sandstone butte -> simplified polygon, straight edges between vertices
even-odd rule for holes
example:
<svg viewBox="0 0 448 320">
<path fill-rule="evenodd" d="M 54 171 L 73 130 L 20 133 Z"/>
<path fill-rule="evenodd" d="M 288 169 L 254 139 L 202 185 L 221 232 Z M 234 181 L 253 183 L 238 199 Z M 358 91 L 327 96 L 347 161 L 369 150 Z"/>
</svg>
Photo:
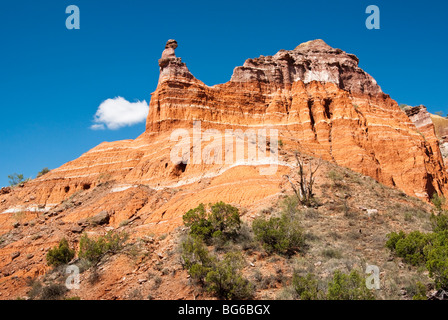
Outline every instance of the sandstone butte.
<svg viewBox="0 0 448 320">
<path fill-rule="evenodd" d="M 180 58 L 175 56 L 177 41 L 169 40 L 159 62 L 160 76 L 156 90 L 152 93 L 145 132 L 136 139 L 102 143 L 88 152 L 41 177 L 13 189 L 3 188 L 0 194 L 0 234 L 12 229 L 12 215 L 22 212 L 33 217 L 59 208 L 77 193 L 102 187 L 100 195 L 91 205 L 75 206 L 61 220 L 66 223 L 72 223 L 95 215 L 105 210 L 111 214 L 110 225 L 117 227 L 121 221 L 140 215 L 146 217 L 143 226 L 155 232 L 167 232 L 182 224 L 182 214 L 200 203 L 222 201 L 246 208 L 254 207 L 276 196 L 287 184 L 282 176 L 291 169 L 292 161 L 279 157 L 277 173 L 270 175 L 260 175 L 259 168 L 268 164 L 250 160 L 229 164 L 175 164 L 170 159 L 170 152 L 177 143 L 169 138 L 175 129 L 187 129 L 192 136 L 193 120 L 200 120 L 202 130 L 216 129 L 223 133 L 227 129 L 276 129 L 283 146 L 279 149 L 296 150 L 334 163 L 371 177 L 386 185 L 400 189 L 409 195 L 427 200 L 435 193 L 448 195 L 448 177 L 433 125 L 425 111 L 417 108 L 408 115 L 385 93 L 371 76 L 358 67 L 358 58 L 339 49 L 334 49 L 321 40 L 310 41 L 299 45 L 293 51 L 281 50 L 275 55 L 246 60 L 243 66 L 236 67 L 229 82 L 212 86 L 208 86 L 193 76 Z"/>
</svg>

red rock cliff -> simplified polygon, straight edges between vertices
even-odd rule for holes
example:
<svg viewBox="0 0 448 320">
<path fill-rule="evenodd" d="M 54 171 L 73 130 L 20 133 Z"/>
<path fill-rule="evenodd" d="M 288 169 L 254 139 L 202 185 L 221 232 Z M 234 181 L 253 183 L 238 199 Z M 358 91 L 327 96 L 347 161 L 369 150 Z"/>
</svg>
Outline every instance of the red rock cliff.
<svg viewBox="0 0 448 320">
<path fill-rule="evenodd" d="M 210 87 L 194 78 L 179 58 L 173 58 L 162 67 L 160 79 L 157 89 L 152 96 L 147 123 L 147 133 L 158 134 L 177 127 L 191 127 L 193 119 L 200 119 L 205 127 L 227 127 L 256 128 L 260 126 L 279 129 L 281 139 L 289 146 L 332 161 L 374 178 L 388 185 L 397 187 L 409 194 L 428 199 L 434 192 L 447 193 L 447 178 L 440 151 L 432 136 L 425 138 L 414 124 L 390 97 L 384 93 L 373 78 L 358 67 L 358 57 L 328 46 L 322 39 L 302 44 L 290 51 L 282 50 L 273 56 L 261 57 L 247 60 L 242 67 L 235 68 L 231 80 L 227 83 Z"/>
<path fill-rule="evenodd" d="M 230 82 L 210 87 L 194 77 L 183 62 L 174 53 L 177 43 L 170 39 L 160 61 L 160 78 L 156 91 L 152 94 L 145 132 L 138 139 L 103 143 L 78 158 L 8 194 L 0 195 L 0 212 L 11 213 L 18 211 L 48 210 L 76 192 L 93 188 L 106 180 L 117 180 L 123 187 L 111 191 L 118 192 L 137 184 L 143 184 L 155 190 L 191 185 L 212 178 L 222 186 L 232 184 L 236 189 L 226 193 L 217 187 L 203 194 L 191 193 L 192 202 L 221 200 L 243 204 L 254 202 L 278 191 L 282 170 L 288 164 L 280 160 L 278 173 L 270 177 L 260 177 L 258 170 L 240 170 L 238 164 L 191 164 L 180 166 L 170 160 L 170 152 L 176 142 L 169 138 L 175 128 L 184 128 L 191 133 L 194 120 L 201 120 L 202 129 L 254 129 L 265 128 L 277 129 L 285 148 L 299 150 L 325 159 L 372 177 L 385 184 L 399 188 L 408 194 L 427 199 L 435 192 L 448 195 L 448 179 L 438 145 L 422 135 L 393 99 L 384 93 L 372 77 L 359 68 L 357 56 L 329 46 L 321 40 L 307 42 L 290 51 L 282 50 L 273 56 L 248 59 L 243 66 L 235 68 Z M 160 216 L 177 218 L 196 203 L 186 204 L 179 199 L 174 204 L 168 203 Z M 255 167 L 262 164 L 248 161 L 243 165 Z"/>
</svg>

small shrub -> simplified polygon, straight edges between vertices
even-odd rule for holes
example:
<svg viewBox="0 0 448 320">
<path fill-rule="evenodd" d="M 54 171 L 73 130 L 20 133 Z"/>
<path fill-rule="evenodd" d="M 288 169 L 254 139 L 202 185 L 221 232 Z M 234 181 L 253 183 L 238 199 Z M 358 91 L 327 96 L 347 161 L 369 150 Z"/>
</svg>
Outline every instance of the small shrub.
<svg viewBox="0 0 448 320">
<path fill-rule="evenodd" d="M 418 231 L 414 231 L 409 234 L 404 238 L 397 241 L 395 245 L 395 251 L 397 255 L 402 258 L 407 262 L 413 265 L 419 265 L 425 263 L 425 259 L 424 248 L 429 243 L 428 235 L 422 233 Z"/>
<path fill-rule="evenodd" d="M 98 268 L 94 267 L 89 276 L 88 279 L 89 284 L 93 285 L 99 282 L 101 278 L 101 276 L 99 272 L 98 273 Z"/>
<path fill-rule="evenodd" d="M 214 293 L 217 297 L 230 300 L 235 299 L 241 300 L 242 299 L 248 299 L 253 296 L 254 286 L 242 274 L 240 270 L 243 266 L 243 257 L 238 253 L 227 253 L 224 259 L 216 263 L 214 267 L 207 273 L 206 280 L 208 291 Z"/>
<path fill-rule="evenodd" d="M 41 282 L 39 280 L 35 279 L 32 279 L 28 284 L 31 288 L 31 289 L 27 294 L 30 300 L 38 299 L 42 291 L 43 286 Z"/>
<path fill-rule="evenodd" d="M 252 227 L 256 239 L 262 242 L 263 246 L 268 253 L 276 252 L 282 254 L 291 254 L 301 249 L 304 245 L 304 234 L 299 220 L 297 216 L 282 214 L 281 217 L 272 217 L 268 220 L 261 218 L 254 219 Z"/>
<path fill-rule="evenodd" d="M 43 168 L 39 173 L 38 171 L 37 178 L 38 178 L 50 172 L 50 170 L 46 167 L 47 168 Z"/>
<path fill-rule="evenodd" d="M 197 207 L 188 211 L 183 217 L 184 224 L 188 227 L 190 227 L 190 235 L 194 236 L 198 236 L 207 241 L 211 240 L 213 238 L 218 238 L 227 239 L 235 236 L 240 228 L 241 226 L 241 221 L 239 215 L 239 211 L 237 208 L 223 202 L 218 202 L 210 206 L 210 214 L 208 214 L 205 205 L 201 204 Z"/>
<path fill-rule="evenodd" d="M 134 289 L 134 291 L 133 289 L 129 295 L 128 294 L 128 299 L 131 300 L 143 300 L 143 296 L 140 290 L 138 289 Z"/>
<path fill-rule="evenodd" d="M 225 234 L 233 236 L 237 233 L 241 226 L 241 222 L 238 209 L 232 206 L 221 201 L 211 206 L 211 214 L 209 220 L 215 232 L 220 232 L 221 234 Z"/>
<path fill-rule="evenodd" d="M 199 236 L 203 238 L 209 238 L 213 232 L 211 225 L 207 218 L 205 206 L 201 203 L 198 207 L 189 210 L 183 217 L 183 219 L 185 226 L 190 227 L 190 234 Z"/>
<path fill-rule="evenodd" d="M 437 210 L 441 211 L 443 207 L 445 204 L 446 200 L 444 196 L 440 196 L 436 193 L 434 193 L 431 199 L 431 201 L 436 208 Z"/>
<path fill-rule="evenodd" d="M 152 288 L 153 290 L 157 290 L 160 286 L 162 282 L 162 278 L 160 276 L 156 275 L 153 280 L 153 284 Z"/>
<path fill-rule="evenodd" d="M 351 219 L 356 218 L 357 216 L 355 212 L 351 210 L 351 209 L 348 204 L 346 200 L 344 200 L 342 205 L 341 210 L 343 211 L 344 215 L 344 217 Z"/>
<path fill-rule="evenodd" d="M 194 237 L 189 236 L 181 245 L 183 264 L 192 278 L 196 280 L 208 290 L 220 298 L 229 299 L 246 299 L 251 297 L 253 293 L 253 285 L 247 279 L 243 277 L 240 271 L 243 265 L 243 259 L 241 254 L 231 253 L 227 253 L 224 259 L 220 260 L 215 256 L 209 253 L 202 239 L 198 236 Z"/>
<path fill-rule="evenodd" d="M 281 149 L 284 145 L 284 142 L 280 139 L 279 141 L 278 139 L 278 145 Z"/>
<path fill-rule="evenodd" d="M 202 282 L 207 274 L 210 270 L 214 262 L 213 257 L 209 253 L 201 238 L 196 236 L 197 237 L 190 237 L 183 241 L 181 245 L 183 265 L 188 271 L 191 277 L 196 280 Z"/>
<path fill-rule="evenodd" d="M 31 179 L 25 179 L 23 174 L 19 174 L 15 173 L 14 174 L 8 175 L 9 183 L 11 187 L 14 187 L 26 182 L 30 180 Z"/>
<path fill-rule="evenodd" d="M 414 231 L 407 235 L 400 231 L 400 234 L 394 233 L 388 235 L 389 239 L 386 244 L 386 246 L 395 252 L 397 256 L 401 257 L 407 262 L 413 265 L 425 265 L 429 272 L 429 276 L 434 278 L 436 287 L 446 290 L 448 289 L 448 230 L 443 230 L 434 233 L 424 234 L 418 231 Z"/>
<path fill-rule="evenodd" d="M 341 173 L 334 170 L 332 170 L 328 172 L 328 178 L 333 181 L 332 182 L 336 184 L 336 183 L 340 183 L 343 179 L 343 175 Z"/>
<path fill-rule="evenodd" d="M 257 250 L 259 247 L 259 242 L 254 239 L 254 234 L 253 236 L 252 229 L 246 224 L 242 224 L 242 225 L 238 234 L 235 238 L 235 242 L 239 244 L 242 250 L 249 251 L 249 252 Z"/>
<path fill-rule="evenodd" d="M 365 280 L 356 270 L 352 270 L 348 275 L 341 272 L 338 270 L 334 273 L 333 277 L 328 286 L 327 297 L 328 300 L 374 300 L 374 296 L 372 292 L 366 287 Z"/>
<path fill-rule="evenodd" d="M 263 274 L 259 271 L 261 270 L 257 269 L 253 272 L 253 276 L 254 280 L 258 283 L 262 283 L 261 282 L 263 279 Z"/>
<path fill-rule="evenodd" d="M 129 225 L 130 221 L 129 219 L 124 219 L 126 220 L 122 220 L 119 224 L 119 227 L 124 227 L 128 225 Z"/>
<path fill-rule="evenodd" d="M 406 238 L 406 234 L 402 231 L 398 232 L 400 233 L 395 232 L 391 232 L 385 236 L 389 239 L 386 242 L 386 248 L 391 249 L 389 250 L 394 251 L 398 241 L 402 239 Z"/>
<path fill-rule="evenodd" d="M 447 230 L 448 230 L 448 215 L 445 213 L 447 212 L 441 212 L 437 215 L 432 214 L 430 218 L 431 225 L 434 232 L 441 232 Z"/>
<path fill-rule="evenodd" d="M 48 265 L 58 266 L 64 264 L 66 264 L 72 260 L 75 255 L 75 251 L 71 249 L 70 248 L 68 242 L 64 237 L 61 241 L 60 239 L 59 245 L 49 250 L 46 256 L 46 258 Z"/>
<path fill-rule="evenodd" d="M 63 295 L 67 292 L 67 288 L 63 285 L 59 284 L 50 284 L 50 285 L 43 287 L 41 293 L 40 298 L 43 300 L 60 300 Z"/>
<path fill-rule="evenodd" d="M 448 231 L 446 230 L 434 235 L 432 239 L 432 245 L 427 247 L 425 251 L 426 255 L 426 266 L 429 272 L 430 277 L 433 277 L 435 281 L 436 287 L 446 290 L 448 289 Z"/>
<path fill-rule="evenodd" d="M 90 239 L 86 233 L 83 234 L 80 240 L 79 257 L 87 260 L 92 263 L 96 263 L 100 261 L 103 256 L 107 253 L 111 253 L 114 254 L 118 252 L 123 249 L 124 245 L 128 238 L 128 234 L 124 233 L 120 233 L 109 231 L 105 236 L 101 236 L 96 240 Z"/>
<path fill-rule="evenodd" d="M 338 259 L 342 258 L 342 256 L 341 252 L 335 249 L 331 248 L 327 248 L 322 251 L 322 255 L 327 258 L 332 259 Z"/>
<path fill-rule="evenodd" d="M 330 237 L 334 240 L 342 239 L 341 238 L 341 234 L 338 232 L 334 231 L 330 231 L 328 235 Z"/>
<path fill-rule="evenodd" d="M 319 300 L 323 298 L 324 294 L 318 287 L 318 280 L 316 279 L 314 274 L 308 273 L 305 277 L 300 275 L 296 272 L 294 272 L 292 282 L 292 287 L 294 288 L 295 292 L 301 300 Z"/>
<path fill-rule="evenodd" d="M 296 196 L 292 195 L 293 196 L 286 196 L 280 203 L 281 212 L 284 214 L 289 215 L 295 215 L 299 213 L 300 212 L 298 208 L 299 202 L 298 198 Z"/>
<path fill-rule="evenodd" d="M 166 239 L 168 235 L 165 233 L 159 236 L 159 240 L 162 241 Z"/>
<path fill-rule="evenodd" d="M 414 220 L 414 215 L 413 217 L 412 213 L 408 212 L 405 212 L 404 217 L 404 221 L 409 222 L 415 221 Z"/>
<path fill-rule="evenodd" d="M 406 234 L 402 231 L 398 232 L 400 233 L 392 232 L 390 233 L 386 236 L 388 239 L 386 243 L 386 247 L 391 250 L 394 251 L 396 247 L 396 243 L 400 240 L 405 238 L 406 236 Z"/>
<path fill-rule="evenodd" d="M 413 300 L 427 300 L 426 292 L 426 288 L 425 285 L 418 281 L 415 286 L 415 292 L 412 297 Z"/>
</svg>

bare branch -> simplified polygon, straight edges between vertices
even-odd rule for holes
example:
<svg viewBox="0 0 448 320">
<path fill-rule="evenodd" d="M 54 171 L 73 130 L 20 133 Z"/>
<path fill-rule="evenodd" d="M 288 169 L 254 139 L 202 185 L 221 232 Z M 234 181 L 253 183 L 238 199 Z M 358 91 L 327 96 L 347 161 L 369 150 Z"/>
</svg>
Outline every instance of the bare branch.
<svg viewBox="0 0 448 320">
<path fill-rule="evenodd" d="M 307 206 L 311 205 L 314 194 L 313 193 L 313 188 L 315 180 L 315 175 L 318 170 L 322 164 L 322 160 L 320 157 L 314 168 L 311 160 L 309 160 L 308 166 L 308 170 L 305 169 L 305 160 L 304 156 L 300 153 L 296 151 L 294 154 L 297 163 L 298 171 L 298 181 L 294 182 L 289 175 L 285 175 L 285 176 L 291 184 L 292 188 L 298 199 L 302 204 Z"/>
</svg>

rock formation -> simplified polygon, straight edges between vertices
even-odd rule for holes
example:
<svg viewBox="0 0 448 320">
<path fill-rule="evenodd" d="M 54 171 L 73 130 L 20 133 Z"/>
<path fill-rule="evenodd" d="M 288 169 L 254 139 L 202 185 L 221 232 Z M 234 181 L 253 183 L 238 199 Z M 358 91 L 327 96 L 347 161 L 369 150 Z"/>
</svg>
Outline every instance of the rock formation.
<svg viewBox="0 0 448 320">
<path fill-rule="evenodd" d="M 406 106 L 405 111 L 409 118 L 415 125 L 418 130 L 433 147 L 436 151 L 438 146 L 441 152 L 441 155 L 444 161 L 446 167 L 448 163 L 448 119 L 442 117 L 437 115 L 433 115 L 428 112 L 426 107 L 422 105 L 413 107 L 409 106 Z"/>
<path fill-rule="evenodd" d="M 432 141 L 425 140 L 397 103 L 384 93 L 373 78 L 358 67 L 358 59 L 353 55 L 330 47 L 320 39 L 302 44 L 290 51 L 282 50 L 273 56 L 248 59 L 243 66 L 235 68 L 230 82 L 210 87 L 195 78 L 181 77 L 164 77 L 162 72 L 156 92 L 152 96 L 147 122 L 147 133 L 159 134 L 177 127 L 191 127 L 193 119 L 201 119 L 204 128 L 222 128 L 227 126 L 245 128 L 260 126 L 279 129 L 281 138 L 289 146 L 323 158 L 370 176 L 388 185 L 397 186 L 409 194 L 428 199 L 434 192 L 446 193 L 447 178 L 438 146 Z M 186 73 L 183 65 L 180 72 L 169 70 L 172 75 Z"/>
<path fill-rule="evenodd" d="M 326 44 L 323 40 L 315 40 L 301 44 L 291 51 L 281 50 L 273 56 L 260 56 L 259 58 L 246 60 L 243 66 L 235 68 L 234 72 L 231 79 L 232 82 L 250 82 L 254 81 L 276 85 L 282 85 L 291 84 L 298 81 L 308 84 L 313 81 L 325 83 L 335 83 L 338 87 L 351 93 L 364 93 L 375 95 L 382 93 L 381 89 L 373 78 L 358 67 L 359 60 L 355 55 L 346 53 L 340 49 L 335 49 Z"/>
<path fill-rule="evenodd" d="M 177 41 L 169 40 L 159 62 L 160 76 L 156 90 L 152 94 L 145 132 L 136 139 L 102 143 L 80 157 L 61 166 L 38 178 L 15 187 L 0 189 L 0 292 L 26 294 L 25 279 L 43 275 L 48 269 L 45 259 L 46 252 L 65 236 L 71 244 L 78 244 L 81 232 L 102 233 L 131 224 L 134 239 L 147 237 L 148 233 L 159 235 L 170 232 L 183 224 L 182 215 L 199 204 L 223 201 L 247 210 L 246 218 L 252 218 L 260 209 L 270 206 L 291 189 L 284 176 L 296 170 L 293 153 L 297 150 L 310 156 L 324 158 L 326 167 L 344 166 L 411 195 L 428 201 L 434 192 L 448 196 L 448 176 L 438 144 L 444 124 L 432 120 L 424 107 L 413 108 L 406 114 L 378 85 L 372 77 L 359 68 L 356 56 L 330 47 L 321 40 L 307 42 L 290 51 L 282 50 L 275 55 L 246 60 L 243 66 L 235 68 L 230 82 L 209 87 L 193 76 L 181 59 L 175 55 Z M 240 161 L 208 163 L 217 155 L 208 152 L 210 144 L 224 140 L 223 151 L 252 141 L 238 138 L 237 131 L 246 132 L 259 129 L 276 130 L 281 141 L 276 171 L 269 175 L 260 174 L 260 168 L 270 167 L 272 163 L 248 157 Z M 364 205 L 370 204 L 369 194 L 382 192 L 384 197 L 396 198 L 396 205 L 402 205 L 401 191 L 384 188 L 369 178 L 360 176 L 359 181 L 368 180 L 372 182 L 357 185 L 360 191 L 347 194 L 357 206 L 364 200 Z M 103 287 L 105 295 L 92 296 L 114 299 L 123 287 L 115 285 L 123 280 L 123 274 L 134 274 L 118 258 L 110 262 L 113 267 L 105 272 L 108 288 Z M 203 162 L 191 162 L 191 143 L 196 140 L 198 119 L 201 125 L 199 132 L 204 139 L 199 149 Z M 163 298 L 176 298 L 181 278 L 177 272 Z M 154 263 L 160 262 L 161 248 L 153 242 L 148 249 Z M 172 152 L 180 142 L 187 144 L 179 161 L 172 161 Z M 322 180 L 328 182 L 327 171 L 320 176 L 319 186 L 325 189 Z M 268 144 L 270 154 L 275 153 L 275 142 L 271 139 Z M 224 137 L 206 135 L 214 132 L 224 133 Z M 164 248 L 172 251 L 175 243 L 169 243 Z M 348 232 L 345 223 L 338 231 Z M 178 140 L 178 135 L 187 135 L 186 140 Z M 184 291 L 179 297 L 192 297 Z M 333 197 L 346 200 L 337 192 Z M 192 290 L 189 285 L 179 290 Z M 9 294 L 0 298 L 12 298 Z M 258 155 L 262 148 L 256 147 Z"/>
<path fill-rule="evenodd" d="M 441 152 L 445 162 L 445 166 L 446 166 L 448 171 L 448 118 L 437 115 L 431 115 L 431 119 L 434 125 L 436 136 L 439 140 L 439 144 Z"/>
<path fill-rule="evenodd" d="M 356 56 L 330 47 L 321 40 L 307 42 L 290 51 L 282 50 L 275 55 L 246 60 L 243 66 L 235 68 L 230 82 L 209 87 L 193 76 L 181 59 L 175 56 L 176 41 L 169 40 L 159 62 L 160 76 L 157 88 L 152 94 L 145 132 L 138 139 L 102 143 L 75 160 L 69 162 L 45 175 L 9 192 L 0 193 L 0 223 L 0 231 L 8 230 L 11 215 L 18 212 L 49 212 L 75 194 L 102 186 L 108 181 L 115 181 L 109 195 L 87 210 L 78 211 L 65 221 L 73 221 L 94 216 L 104 210 L 111 211 L 110 223 L 115 226 L 132 215 L 127 211 L 152 214 L 146 223 L 156 225 L 162 232 L 182 223 L 181 214 L 201 202 L 223 201 L 241 205 L 252 205 L 281 191 L 284 173 L 292 167 L 292 161 L 280 157 L 277 172 L 270 176 L 260 175 L 258 168 L 267 164 L 249 160 L 241 163 L 191 163 L 180 164 L 171 162 L 170 152 L 177 143 L 170 137 L 175 129 L 184 128 L 193 137 L 193 120 L 200 120 L 202 131 L 210 129 L 223 131 L 227 129 L 256 130 L 262 128 L 277 129 L 284 150 L 297 150 L 352 169 L 387 185 L 398 188 L 410 195 L 428 200 L 434 192 L 448 195 L 448 177 L 436 139 L 428 134 L 425 120 L 417 121 L 417 127 L 389 96 L 384 93 L 372 77 L 359 68 Z M 162 190 L 179 188 L 191 190 L 188 194 L 164 202 L 152 197 Z M 147 200 L 141 201 L 134 197 L 141 184 L 153 191 L 139 191 Z M 130 204 L 123 206 L 121 197 L 129 197 Z M 208 145 L 204 141 L 202 150 Z"/>
<path fill-rule="evenodd" d="M 175 49 L 176 49 L 178 45 L 176 40 L 170 39 L 172 40 L 168 40 L 164 50 L 162 53 L 161 59 L 159 59 L 160 75 L 160 79 L 175 78 L 183 78 L 190 79 L 194 78 L 188 69 L 185 63 L 182 63 L 181 58 L 176 57 L 175 53 Z"/>
<path fill-rule="evenodd" d="M 164 51 L 162 52 L 162 56 L 159 60 L 159 65 L 161 69 L 161 70 L 168 65 L 169 61 L 177 59 L 176 58 L 175 53 L 175 49 L 178 47 L 177 41 L 171 39 L 169 40 L 168 40 Z"/>
</svg>

